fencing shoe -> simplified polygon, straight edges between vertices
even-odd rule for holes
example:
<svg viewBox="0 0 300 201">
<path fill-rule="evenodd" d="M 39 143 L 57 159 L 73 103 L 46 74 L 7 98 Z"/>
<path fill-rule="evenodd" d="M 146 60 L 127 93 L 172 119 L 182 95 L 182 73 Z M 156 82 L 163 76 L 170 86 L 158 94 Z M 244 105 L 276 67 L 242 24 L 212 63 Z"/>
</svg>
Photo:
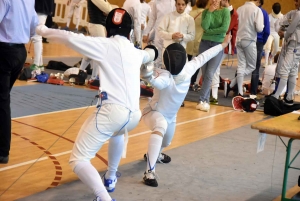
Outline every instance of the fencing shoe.
<svg viewBox="0 0 300 201">
<path fill-rule="evenodd" d="M 107 192 L 114 192 L 117 181 L 117 178 L 121 176 L 121 173 L 120 172 L 116 172 L 116 177 L 113 179 L 106 179 L 105 177 L 105 173 L 103 177 L 104 183 L 105 188 L 106 186 Z"/>
<path fill-rule="evenodd" d="M 171 162 L 171 157 L 163 153 L 160 153 L 160 154 L 156 162 L 157 163 L 167 163 Z M 147 161 L 147 154 L 144 154 L 144 160 Z"/>
<path fill-rule="evenodd" d="M 145 185 L 153 187 L 157 187 L 158 186 L 157 179 L 156 181 L 157 175 L 156 176 L 155 172 L 148 170 L 148 171 L 144 173 L 143 182 L 144 180 Z"/>
</svg>

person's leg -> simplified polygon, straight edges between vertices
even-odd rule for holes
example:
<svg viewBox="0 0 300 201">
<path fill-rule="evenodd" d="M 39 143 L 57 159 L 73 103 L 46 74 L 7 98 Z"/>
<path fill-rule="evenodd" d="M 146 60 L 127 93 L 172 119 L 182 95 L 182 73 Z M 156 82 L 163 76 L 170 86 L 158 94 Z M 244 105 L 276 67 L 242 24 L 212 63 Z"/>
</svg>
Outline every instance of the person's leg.
<svg viewBox="0 0 300 201">
<path fill-rule="evenodd" d="M 256 68 L 257 52 L 257 50 L 256 43 L 252 41 L 242 41 L 242 46 L 244 49 L 245 56 L 246 60 L 246 67 L 244 71 L 241 70 L 243 69 L 238 69 L 237 72 L 237 78 L 238 90 L 240 95 L 243 95 L 243 84 L 244 76 L 249 74 L 253 72 Z"/>
<path fill-rule="evenodd" d="M 269 66 L 269 55 L 271 50 L 272 44 L 272 43 L 274 39 L 272 35 L 269 35 L 268 39 L 265 45 L 264 44 L 264 49 L 263 47 L 265 54 L 265 61 L 264 66 L 265 68 L 268 64 Z"/>
<path fill-rule="evenodd" d="M 8 46 L 4 45 L 0 45 L 0 123 L 0 163 L 7 163 L 10 149 L 11 139 L 11 120 L 10 99 L 10 93 L 11 89 L 17 78 L 25 62 L 27 53 L 26 52 L 25 46 L 15 47 Z"/>
<path fill-rule="evenodd" d="M 148 148 L 146 156 L 147 158 L 147 164 L 143 179 L 146 185 L 156 187 L 158 186 L 158 184 L 155 177 L 155 166 L 159 156 L 162 145 L 163 140 L 163 136 L 165 135 L 168 125 L 167 122 L 162 114 L 156 111 L 149 111 L 150 108 L 146 108 L 148 109 L 144 109 L 143 114 L 144 112 L 143 118 L 142 116 L 144 122 L 152 131 L 148 143 Z"/>
<path fill-rule="evenodd" d="M 211 87 L 212 93 L 212 98 L 216 100 L 218 99 L 218 89 L 220 85 L 219 86 L 220 82 L 220 70 L 222 62 L 224 59 L 226 55 L 227 54 L 223 54 L 222 60 L 221 61 L 216 71 L 213 76 Z"/>
<path fill-rule="evenodd" d="M 68 30 L 69 30 L 70 23 L 75 9 L 75 3 L 71 2 L 72 3 L 68 6 L 67 23 L 65 28 L 63 29 Z"/>
<path fill-rule="evenodd" d="M 42 36 L 35 34 L 32 38 L 32 39 L 34 46 L 34 59 L 33 64 L 37 65 L 35 66 L 39 66 L 43 65 L 43 60 L 42 53 L 43 51 Z M 47 15 L 40 13 L 38 13 L 39 23 L 40 24 L 45 24 L 45 23 L 47 16 Z"/>
<path fill-rule="evenodd" d="M 287 85 L 288 78 L 292 68 L 294 67 L 294 61 L 295 55 L 294 51 L 296 46 L 296 42 L 295 41 L 291 41 L 286 44 L 286 52 L 284 56 L 283 58 L 282 56 L 282 65 L 280 66 L 278 66 L 276 73 L 278 73 L 278 74 L 280 78 L 276 92 L 273 96 L 276 98 L 280 98 L 279 97 Z"/>
<path fill-rule="evenodd" d="M 77 32 L 78 30 L 81 19 L 81 16 L 80 15 L 82 10 L 82 6 L 81 5 L 75 8 L 75 14 L 74 12 L 75 15 L 75 20 L 76 18 L 75 27 Z"/>
<path fill-rule="evenodd" d="M 251 85 L 250 94 L 252 95 L 256 95 L 257 93 L 258 84 L 259 80 L 259 71 L 261 64 L 262 53 L 263 47 L 263 43 L 258 41 L 256 43 L 257 50 L 257 54 L 256 67 L 254 71 L 252 72 L 251 81 Z"/>
<path fill-rule="evenodd" d="M 140 120 L 141 116 L 141 110 L 137 110 L 139 111 L 131 112 L 128 117 L 128 121 L 123 125 L 121 130 L 115 132 L 114 136 L 110 138 L 109 142 L 108 155 L 108 167 L 104 177 L 104 184 L 108 192 L 112 192 L 116 189 L 115 188 L 117 182 L 117 179 L 120 175 L 117 174 L 118 167 L 123 153 L 123 158 L 125 158 L 127 148 L 128 136 L 128 132 L 134 129 L 138 124 Z M 126 142 L 125 144 L 123 143 Z"/>
<path fill-rule="evenodd" d="M 121 129 L 124 124 L 128 121 L 128 117 L 130 112 L 127 108 L 114 104 L 106 104 L 97 109 L 94 113 L 90 115 L 81 128 L 74 144 L 72 152 L 70 158 L 69 162 L 73 170 L 77 175 L 81 181 L 89 187 L 94 193 L 98 197 L 102 200 L 112 200 L 103 184 L 99 174 L 90 162 L 91 159 L 95 157 L 96 154 L 105 142 L 116 132 Z"/>
</svg>

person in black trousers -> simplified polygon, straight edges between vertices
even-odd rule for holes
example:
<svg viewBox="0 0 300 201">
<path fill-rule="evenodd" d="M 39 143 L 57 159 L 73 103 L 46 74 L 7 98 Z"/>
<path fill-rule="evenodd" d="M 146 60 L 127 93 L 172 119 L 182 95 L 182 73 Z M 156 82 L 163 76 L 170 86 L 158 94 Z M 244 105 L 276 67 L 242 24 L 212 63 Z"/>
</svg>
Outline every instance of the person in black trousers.
<svg viewBox="0 0 300 201">
<path fill-rule="evenodd" d="M 12 0 L 0 0 L 0 9 L 5 12 L 0 12 L 0 164 L 8 163 L 11 139 L 11 121 L 10 98 L 10 92 L 25 62 L 27 54 L 26 49 L 24 44 L 29 42 L 30 37 L 34 35 L 36 26 L 38 25 L 38 17 L 34 8 L 35 0 L 19 0 L 17 3 Z"/>
</svg>

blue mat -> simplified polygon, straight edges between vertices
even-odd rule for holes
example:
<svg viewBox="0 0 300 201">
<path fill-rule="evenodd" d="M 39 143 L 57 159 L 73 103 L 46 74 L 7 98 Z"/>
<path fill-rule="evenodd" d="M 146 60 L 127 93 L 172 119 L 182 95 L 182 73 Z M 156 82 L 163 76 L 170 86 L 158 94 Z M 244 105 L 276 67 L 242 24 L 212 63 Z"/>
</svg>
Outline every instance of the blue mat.
<svg viewBox="0 0 300 201">
<path fill-rule="evenodd" d="M 24 116 L 44 113 L 57 111 L 83 107 L 91 105 L 92 102 L 97 92 L 96 90 L 88 90 L 77 88 L 56 85 L 46 84 L 36 84 L 38 85 L 23 86 L 13 87 L 11 93 L 11 112 L 12 118 L 20 117 Z M 93 103 L 94 106 L 96 104 L 96 100 Z"/>
</svg>

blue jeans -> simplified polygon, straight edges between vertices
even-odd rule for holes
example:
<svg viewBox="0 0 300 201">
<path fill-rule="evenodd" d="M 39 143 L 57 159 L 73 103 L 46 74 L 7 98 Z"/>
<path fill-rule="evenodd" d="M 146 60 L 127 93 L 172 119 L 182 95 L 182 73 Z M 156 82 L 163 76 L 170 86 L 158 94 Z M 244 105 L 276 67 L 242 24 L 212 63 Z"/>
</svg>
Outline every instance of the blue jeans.
<svg viewBox="0 0 300 201">
<path fill-rule="evenodd" d="M 199 102 L 202 101 L 202 102 L 207 101 L 205 102 L 209 103 L 210 95 L 210 90 L 213 76 L 221 62 L 223 57 L 224 51 L 222 51 L 214 57 L 201 67 L 203 79 L 201 89 L 199 92 L 200 92 Z M 221 44 L 221 42 L 216 42 L 212 41 L 202 40 L 199 47 L 199 54 L 200 54 L 211 48 L 217 45 Z"/>
</svg>

